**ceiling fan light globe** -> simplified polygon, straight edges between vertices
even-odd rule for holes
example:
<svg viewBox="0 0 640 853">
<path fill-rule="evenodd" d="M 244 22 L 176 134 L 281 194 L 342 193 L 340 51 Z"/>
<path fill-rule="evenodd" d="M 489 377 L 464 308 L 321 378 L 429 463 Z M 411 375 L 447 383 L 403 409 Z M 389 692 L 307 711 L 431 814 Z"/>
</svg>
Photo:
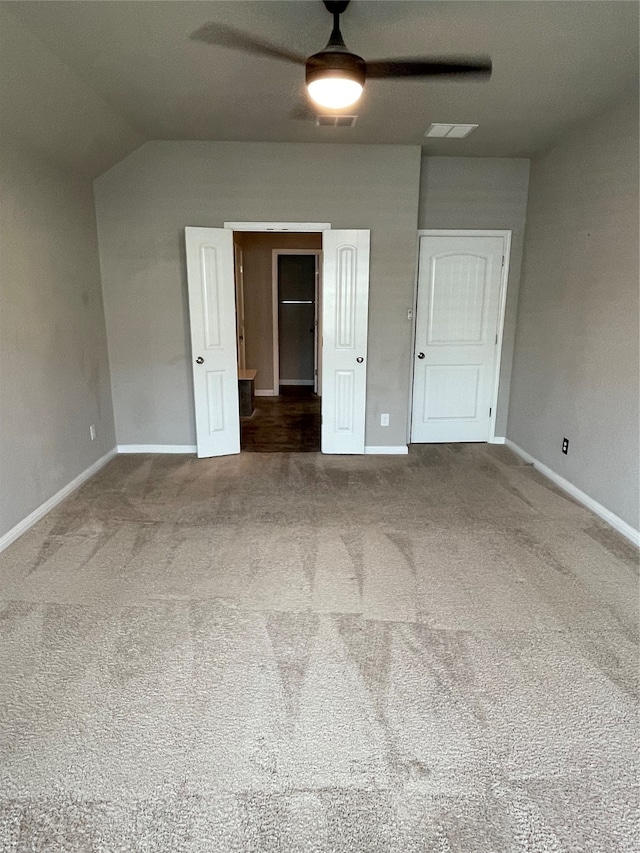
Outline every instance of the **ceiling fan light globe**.
<svg viewBox="0 0 640 853">
<path fill-rule="evenodd" d="M 309 95 L 314 102 L 323 107 L 331 109 L 340 109 L 353 105 L 360 97 L 363 90 L 362 84 L 355 80 L 345 77 L 332 76 L 317 78 L 307 84 Z"/>
</svg>

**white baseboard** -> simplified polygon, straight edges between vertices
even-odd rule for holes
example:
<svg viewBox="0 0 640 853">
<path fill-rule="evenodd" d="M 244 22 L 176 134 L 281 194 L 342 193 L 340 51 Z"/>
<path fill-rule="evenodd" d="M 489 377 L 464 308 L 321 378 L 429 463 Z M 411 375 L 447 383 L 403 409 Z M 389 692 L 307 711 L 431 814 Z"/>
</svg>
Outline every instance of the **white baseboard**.
<svg viewBox="0 0 640 853">
<path fill-rule="evenodd" d="M 402 445 L 400 446 L 365 446 L 364 451 L 366 455 L 403 455 L 408 454 L 408 445 Z"/>
<path fill-rule="evenodd" d="M 197 452 L 197 447 L 189 445 L 118 445 L 117 450 L 118 454 L 193 454 Z"/>
<path fill-rule="evenodd" d="M 278 385 L 287 386 L 314 386 L 314 380 L 280 380 Z"/>
<path fill-rule="evenodd" d="M 488 443 L 491 444 L 505 444 L 507 439 L 503 436 L 493 436 L 495 437 L 489 439 Z"/>
<path fill-rule="evenodd" d="M 5 549 L 42 518 L 56 506 L 96 473 L 112 458 L 116 455 L 118 449 L 114 448 L 86 469 L 60 490 L 0 538 L 0 551 Z"/>
<path fill-rule="evenodd" d="M 506 444 L 512 451 L 531 464 L 544 475 L 586 507 L 592 511 L 637 546 L 640 546 L 640 532 L 624 521 L 570 482 L 536 459 L 510 440 L 506 439 Z"/>
<path fill-rule="evenodd" d="M 254 396 L 261 396 L 265 397 L 278 396 L 278 392 L 274 390 L 254 390 Z"/>
</svg>

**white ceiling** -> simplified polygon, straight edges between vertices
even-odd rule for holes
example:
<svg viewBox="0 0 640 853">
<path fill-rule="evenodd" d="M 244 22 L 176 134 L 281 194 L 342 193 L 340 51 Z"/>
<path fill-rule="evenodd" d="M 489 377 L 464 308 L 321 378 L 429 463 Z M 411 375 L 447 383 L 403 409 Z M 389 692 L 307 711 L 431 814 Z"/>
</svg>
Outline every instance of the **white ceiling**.
<svg viewBox="0 0 640 853">
<path fill-rule="evenodd" d="M 357 109 L 358 121 L 354 128 L 316 127 L 312 121 L 292 117 L 303 98 L 303 68 L 190 41 L 188 35 L 207 21 L 221 21 L 308 55 L 324 47 L 332 21 L 320 0 L 218 0 L 214 2 L 149 2 L 145 0 L 70 2 L 3 2 L 17 22 L 50 51 L 137 139 L 167 139 L 414 144 L 435 155 L 528 157 L 554 143 L 571 124 L 603 110 L 638 85 L 638 2 L 610 0 L 525 0 L 492 2 L 457 0 L 353 0 L 341 20 L 346 44 L 366 59 L 400 56 L 490 54 L 495 69 L 489 83 L 436 80 L 369 81 Z M 432 122 L 478 123 L 480 128 L 465 140 L 424 139 L 424 133 Z M 23 110 L 29 110 L 29 89 L 39 85 L 23 56 L 15 58 L 22 68 L 14 83 L 20 86 Z M 17 108 L 11 116 L 16 125 L 27 120 Z"/>
</svg>

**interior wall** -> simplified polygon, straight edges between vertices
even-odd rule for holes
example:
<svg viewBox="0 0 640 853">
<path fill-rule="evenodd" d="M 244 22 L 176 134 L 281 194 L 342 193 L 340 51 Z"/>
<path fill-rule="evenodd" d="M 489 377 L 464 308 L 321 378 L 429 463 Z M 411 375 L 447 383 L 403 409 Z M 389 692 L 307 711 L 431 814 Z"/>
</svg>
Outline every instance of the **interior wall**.
<svg viewBox="0 0 640 853">
<path fill-rule="evenodd" d="M 145 144 L 94 182 L 118 444 L 195 445 L 184 243 L 184 226 L 222 227 L 225 221 L 329 221 L 333 228 L 370 228 L 371 242 L 366 444 L 405 446 L 407 434 L 411 325 L 406 314 L 413 303 L 420 162 L 420 147 L 406 146 L 189 142 L 154 142 Z M 379 427 L 379 412 L 390 412 L 390 427 Z"/>
<path fill-rule="evenodd" d="M 516 319 L 526 213 L 530 161 L 526 159 L 439 157 L 422 157 L 419 217 L 419 229 L 508 229 L 512 231 L 512 237 L 499 390 L 496 418 L 496 436 L 504 436 L 506 432 Z"/>
<path fill-rule="evenodd" d="M 116 445 L 115 441 L 92 185 L 89 180 L 71 177 L 5 144 L 0 155 L 0 337 L 2 344 L 0 367 L 0 533 L 1 537 Z M 96 424 L 97 439 L 90 441 L 89 425 Z"/>
<path fill-rule="evenodd" d="M 636 92 L 628 102 L 577 129 L 553 150 L 532 161 L 528 212 L 508 429 L 508 438 L 632 526 L 638 529 L 639 347 L 639 194 L 638 165 L 639 161 L 638 100 Z M 561 454 L 562 437 L 569 438 L 569 455 Z"/>
<path fill-rule="evenodd" d="M 234 239 L 243 249 L 246 365 L 258 371 L 255 382 L 255 390 L 274 390 L 273 381 L 273 317 L 272 294 L 272 250 L 277 249 L 322 249 L 322 237 L 320 233 L 295 233 L 235 232 Z"/>
</svg>

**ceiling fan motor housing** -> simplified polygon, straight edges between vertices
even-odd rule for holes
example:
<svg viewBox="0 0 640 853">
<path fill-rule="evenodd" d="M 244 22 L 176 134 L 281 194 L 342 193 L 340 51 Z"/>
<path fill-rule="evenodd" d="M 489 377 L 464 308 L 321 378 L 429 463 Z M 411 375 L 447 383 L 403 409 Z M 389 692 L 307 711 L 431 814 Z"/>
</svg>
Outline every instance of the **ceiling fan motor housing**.
<svg viewBox="0 0 640 853">
<path fill-rule="evenodd" d="M 333 77 L 339 78 L 348 77 L 363 86 L 365 82 L 366 72 L 366 63 L 364 59 L 344 48 L 342 50 L 337 46 L 331 46 L 330 49 L 326 49 L 309 57 L 306 62 L 305 69 L 305 76 L 307 85 L 318 79 Z"/>
</svg>

